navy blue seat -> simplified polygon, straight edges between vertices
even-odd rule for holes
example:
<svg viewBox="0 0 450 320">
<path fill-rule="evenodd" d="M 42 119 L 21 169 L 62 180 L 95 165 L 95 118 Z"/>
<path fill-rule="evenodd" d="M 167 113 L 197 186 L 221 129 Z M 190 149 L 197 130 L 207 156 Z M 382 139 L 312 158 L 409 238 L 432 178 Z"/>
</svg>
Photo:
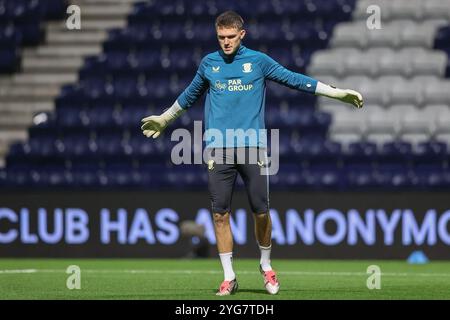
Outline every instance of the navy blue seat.
<svg viewBox="0 0 450 320">
<path fill-rule="evenodd" d="M 0 24 L 0 73 L 8 73 L 16 71 L 20 65 L 20 53 L 17 47 L 21 44 L 22 40 L 20 31 L 16 29 L 13 25 L 9 25 L 1 26 Z"/>
<path fill-rule="evenodd" d="M 0 189 L 2 189 L 8 187 L 8 173 L 6 169 L 2 168 L 0 168 Z"/>
<path fill-rule="evenodd" d="M 153 111 L 147 107 L 143 106 L 143 107 L 138 106 L 138 107 L 133 108 L 127 107 L 129 108 L 125 107 L 119 112 L 118 118 L 120 118 L 123 127 L 139 127 L 142 125 L 141 120 L 145 117 L 150 115 Z"/>
<path fill-rule="evenodd" d="M 400 163 L 404 164 L 411 160 L 413 154 L 412 147 L 411 143 L 406 142 L 398 140 L 393 142 L 388 142 L 383 145 L 377 156 L 377 161 L 381 163 L 396 163 L 394 164 Z"/>
<path fill-rule="evenodd" d="M 105 60 L 106 68 L 110 71 L 114 72 L 115 71 L 125 71 L 130 69 L 129 57 L 129 53 L 124 51 L 113 51 L 111 52 L 107 52 L 105 56 Z"/>
<path fill-rule="evenodd" d="M 19 67 L 19 60 L 20 58 L 18 53 L 15 48 L 10 48 L 12 49 L 0 49 L 0 73 L 11 73 L 17 71 Z"/>
<path fill-rule="evenodd" d="M 208 23 L 195 23 L 192 27 L 191 32 L 192 30 L 192 38 L 187 38 L 190 40 L 194 40 L 197 42 L 208 42 L 217 44 L 216 32 L 214 28 L 212 27 L 210 22 Z"/>
<path fill-rule="evenodd" d="M 80 84 L 81 90 L 85 96 L 91 99 L 94 99 L 103 97 L 112 96 L 114 92 L 112 84 L 107 82 L 107 81 L 102 75 L 97 77 L 91 77 L 83 80 Z"/>
<path fill-rule="evenodd" d="M 444 143 L 436 141 L 428 141 L 430 142 L 421 143 L 416 146 L 413 156 L 413 168 L 415 177 L 414 186 L 419 189 L 427 190 L 444 188 L 448 184 L 446 172 L 445 168 L 447 155 L 447 145 Z"/>
<path fill-rule="evenodd" d="M 292 15 L 296 16 L 300 14 L 301 13 L 306 11 L 306 6 L 304 2 L 305 1 L 283 1 L 274 3 L 274 12 L 276 15 L 283 16 L 287 16 Z"/>
<path fill-rule="evenodd" d="M 196 165 L 190 164 L 192 165 L 176 165 L 165 171 L 163 176 L 166 183 L 176 189 L 186 190 L 187 187 L 191 190 L 201 189 L 205 189 L 207 186 L 208 177 L 207 179 L 207 172 L 205 166 Z"/>
<path fill-rule="evenodd" d="M 107 127 L 112 128 L 112 127 L 116 128 L 121 126 L 121 120 L 118 114 L 114 108 L 114 106 L 108 105 L 100 105 L 100 104 L 96 106 L 88 109 L 85 113 L 86 117 L 88 119 L 88 126 L 91 128 L 103 128 Z"/>
<path fill-rule="evenodd" d="M 295 151 L 291 143 L 291 138 L 290 134 L 286 134 L 282 131 L 279 136 L 279 141 L 278 146 L 280 158 L 284 161 L 295 161 L 293 157 L 296 157 Z M 271 140 L 268 136 L 268 143 L 270 150 L 276 151 L 275 150 L 271 144 Z"/>
<path fill-rule="evenodd" d="M 415 188 L 421 190 L 431 190 L 440 189 L 448 185 L 445 169 L 442 165 L 437 165 L 429 164 L 427 165 L 417 165 L 414 169 L 414 178 L 413 183 Z"/>
<path fill-rule="evenodd" d="M 137 79 L 133 77 L 129 76 L 125 76 L 123 77 L 117 78 L 113 80 L 114 95 L 116 99 L 127 99 L 127 98 L 135 96 L 139 94 L 138 85 Z"/>
<path fill-rule="evenodd" d="M 184 7 L 186 14 L 187 14 L 196 18 L 200 18 L 209 17 L 214 18 L 218 13 L 217 9 L 216 8 L 213 3 L 203 1 L 199 0 L 194 0 L 192 1 L 184 1 Z"/>
<path fill-rule="evenodd" d="M 76 105 L 67 105 L 56 109 L 56 120 L 59 126 L 66 127 L 66 128 L 87 126 L 89 119 L 86 113 L 86 109 Z"/>
<path fill-rule="evenodd" d="M 54 20 L 63 18 L 66 14 L 66 9 L 68 5 L 67 1 L 65 0 L 39 0 L 40 11 L 42 12 L 42 16 L 47 20 Z"/>
<path fill-rule="evenodd" d="M 279 164 L 279 170 L 277 174 L 269 176 L 270 186 L 277 190 L 292 190 L 292 188 L 298 188 L 303 185 L 305 188 L 306 184 L 303 174 L 303 170 L 299 163 L 287 163 L 283 162 Z"/>
<path fill-rule="evenodd" d="M 9 24 L 3 25 L 0 24 L 0 48 L 2 49 L 11 48 L 15 48 L 15 47 L 20 45 L 22 41 L 22 35 L 19 30 L 16 29 L 13 24 Z"/>
<path fill-rule="evenodd" d="M 102 172 L 99 164 L 90 160 L 84 161 L 79 159 L 72 162 L 72 165 L 69 171 L 72 180 L 71 183 L 71 187 L 78 188 L 88 188 L 97 189 L 105 185 L 107 182 L 105 175 Z"/>
<path fill-rule="evenodd" d="M 161 64 L 160 59 L 160 52 L 156 50 L 152 49 L 154 50 L 140 50 L 131 55 L 130 60 L 132 61 L 133 65 L 135 68 L 140 70 L 145 73 L 150 71 L 154 69 Z"/>
<path fill-rule="evenodd" d="M 445 161 L 447 157 L 448 152 L 446 143 L 437 141 L 427 141 L 429 142 L 420 143 L 417 145 L 413 153 L 413 160 L 414 166 L 421 165 L 436 165 L 441 166 Z"/>
<path fill-rule="evenodd" d="M 369 162 L 362 162 L 360 163 L 346 163 L 344 166 L 344 170 L 346 177 L 346 184 L 348 189 L 356 191 L 363 191 L 372 189 L 376 189 L 377 185 L 374 175 L 374 165 Z"/>
<path fill-rule="evenodd" d="M 323 137 L 317 136 L 306 136 L 296 140 L 292 140 L 291 145 L 295 153 L 297 158 L 302 160 L 308 168 L 312 168 L 314 166 L 321 166 L 325 167 L 334 166 L 340 161 L 341 155 L 341 145 L 340 143 L 324 139 Z"/>
<path fill-rule="evenodd" d="M 138 187 L 142 182 L 142 178 L 140 174 L 136 165 L 129 159 L 120 159 L 123 161 L 107 162 L 103 171 L 105 176 L 107 180 L 106 186 L 111 189 L 126 188 L 131 188 Z"/>
<path fill-rule="evenodd" d="M 27 142 L 29 150 L 30 155 L 34 156 L 43 157 L 53 157 L 57 156 L 57 151 L 55 141 L 56 143 L 56 137 L 50 136 L 46 137 L 32 138 Z"/>
<path fill-rule="evenodd" d="M 164 145 L 166 142 L 163 137 L 156 139 L 148 138 L 141 133 L 131 136 L 127 143 L 129 148 L 132 155 L 135 156 L 143 161 L 150 162 L 158 162 L 162 161 L 167 160 L 166 155 L 167 147 Z"/>
<path fill-rule="evenodd" d="M 147 95 L 150 97 L 160 98 L 168 95 L 170 88 L 170 83 L 168 79 L 162 78 L 150 78 L 152 79 L 147 79 L 144 84 L 144 88 L 146 89 L 146 92 L 142 91 L 141 90 L 140 95 Z"/>
<path fill-rule="evenodd" d="M 120 155 L 124 154 L 124 145 L 123 141 L 124 139 L 122 131 L 119 131 L 118 128 L 111 129 L 111 126 L 102 131 L 97 131 L 93 143 L 95 145 L 94 149 L 97 154 L 101 157 L 105 157 L 106 159 L 111 156 Z"/>
<path fill-rule="evenodd" d="M 103 43 L 103 51 L 106 53 L 117 51 L 121 51 L 128 52 L 138 44 L 142 42 L 143 44 L 148 37 L 146 30 L 138 27 L 130 27 L 122 29 L 113 29 L 109 31 L 107 39 Z"/>
<path fill-rule="evenodd" d="M 37 171 L 34 165 L 28 164 L 17 164 L 13 165 L 8 165 L 6 177 L 6 182 L 9 187 L 30 188 L 33 184 L 33 176 L 36 176 Z"/>
<path fill-rule="evenodd" d="M 327 164 L 310 164 L 310 165 L 305 173 L 306 182 L 308 186 L 314 189 L 324 190 L 328 189 L 339 190 L 343 188 L 344 184 L 343 173 L 338 167 L 336 163 L 329 163 Z"/>
<path fill-rule="evenodd" d="M 101 75 L 104 77 L 108 74 L 109 70 L 106 61 L 106 56 L 107 55 L 103 54 L 99 56 L 90 56 L 85 58 L 84 63 L 79 72 L 79 80 L 83 81 L 87 79 Z"/>
<path fill-rule="evenodd" d="M 63 162 L 49 162 L 41 165 L 35 168 L 35 172 L 31 176 L 31 183 L 33 187 L 44 188 L 55 188 L 69 185 L 72 181 L 71 177 L 65 167 Z"/>
<path fill-rule="evenodd" d="M 444 51 L 450 50 L 450 26 L 444 26 L 439 29 L 436 33 L 434 41 L 434 48 L 439 49 L 446 50 Z"/>
<path fill-rule="evenodd" d="M 292 70 L 293 69 L 295 65 L 294 56 L 291 50 L 284 48 L 273 48 L 268 51 L 268 55 L 283 66 L 287 68 Z M 263 34 L 262 37 L 266 37 Z"/>
<path fill-rule="evenodd" d="M 410 170 L 402 163 L 381 163 L 376 167 L 374 176 L 376 180 L 378 185 L 381 189 L 392 190 L 405 190 L 411 188 L 413 185 L 413 176 Z"/>
<path fill-rule="evenodd" d="M 138 172 L 140 176 L 140 186 L 147 189 L 159 189 L 162 187 L 168 187 L 165 179 L 164 174 L 169 168 L 165 165 L 161 164 L 161 162 L 157 163 L 150 163 L 146 161 L 140 161 Z"/>
<path fill-rule="evenodd" d="M 64 135 L 60 140 L 59 146 L 59 151 L 61 155 L 70 158 L 84 157 L 91 156 L 95 153 L 96 149 L 92 135 L 90 131 L 79 131 L 75 130 L 73 131 L 66 131 Z"/>
<path fill-rule="evenodd" d="M 347 150 L 341 155 L 343 161 L 344 167 L 347 172 L 347 176 L 350 186 L 364 186 L 371 187 L 375 182 L 372 174 L 377 160 L 378 151 L 376 143 L 366 142 L 356 142 L 354 143 L 350 143 Z"/>
<path fill-rule="evenodd" d="M 192 72 L 192 75 L 194 75 L 197 68 L 196 61 L 194 56 L 190 54 L 186 54 L 186 51 L 182 49 L 174 49 L 176 50 L 171 50 L 169 57 L 170 65 L 167 67 L 171 70 L 180 71 L 188 71 Z"/>
</svg>

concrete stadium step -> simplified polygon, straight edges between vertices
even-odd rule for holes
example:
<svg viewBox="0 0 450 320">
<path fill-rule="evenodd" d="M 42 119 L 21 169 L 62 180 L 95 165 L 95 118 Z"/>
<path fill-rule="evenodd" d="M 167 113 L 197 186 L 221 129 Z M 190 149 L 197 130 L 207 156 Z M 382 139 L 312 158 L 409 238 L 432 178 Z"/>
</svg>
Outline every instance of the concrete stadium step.
<svg viewBox="0 0 450 320">
<path fill-rule="evenodd" d="M 43 46 L 36 48 L 30 48 L 24 49 L 23 54 L 23 58 L 32 57 L 67 57 L 78 56 L 95 55 L 99 54 L 102 50 L 101 44 L 93 45 L 70 45 L 60 44 L 58 45 L 53 45 Z"/>
<path fill-rule="evenodd" d="M 22 85 L 31 85 L 36 84 L 44 90 L 46 87 L 50 86 L 52 91 L 58 87 L 55 85 L 60 85 L 77 81 L 78 75 L 73 73 L 21 73 L 13 76 L 12 80 L 13 88 L 16 89 L 21 89 Z M 42 84 L 46 84 L 46 86 L 41 86 Z M 35 89 L 34 87 L 30 89 Z"/>
<path fill-rule="evenodd" d="M 20 141 L 23 141 L 28 138 L 28 132 L 21 127 L 17 127 L 15 128 L 0 128 L 0 144 L 9 144 Z"/>
<path fill-rule="evenodd" d="M 33 117 L 34 113 L 32 112 L 16 112 L 18 111 L 10 112 L 0 111 L 0 127 L 5 128 L 7 128 L 28 127 L 32 122 Z"/>
<path fill-rule="evenodd" d="M 83 57 L 69 57 L 71 58 L 57 56 L 59 57 L 30 57 L 23 58 L 22 64 L 22 68 L 25 73 L 34 73 L 39 72 L 43 73 L 47 72 L 64 73 L 76 73 L 83 63 Z"/>
<path fill-rule="evenodd" d="M 88 19 L 105 19 L 105 18 L 110 20 L 116 18 L 120 18 L 126 15 L 130 12 L 132 8 L 132 4 L 112 3 L 106 3 L 99 5 L 100 4 L 82 3 L 79 6 L 81 10 L 81 25 L 83 29 L 83 20 Z"/>
<path fill-rule="evenodd" d="M 14 84 L 10 85 L 0 85 L 0 100 L 5 101 L 12 101 L 10 102 L 18 101 L 22 98 L 41 98 L 41 100 L 45 98 L 46 101 L 50 101 L 52 99 L 60 92 L 60 87 L 46 84 L 36 85 L 38 84 L 30 85 L 17 85 Z M 3 103 L 2 108 L 3 110 Z"/>
<path fill-rule="evenodd" d="M 32 102 L 22 101 L 8 102 L 4 102 L 1 104 L 0 113 L 5 112 L 15 112 L 24 113 L 28 112 L 33 114 L 40 111 L 50 111 L 54 109 L 54 103 L 52 99 L 51 101 L 41 102 Z"/>
<path fill-rule="evenodd" d="M 0 143 L 0 169 L 5 167 L 6 163 L 5 158 L 7 154 L 9 149 L 9 144 L 7 143 L 3 143 L 1 140 Z"/>
<path fill-rule="evenodd" d="M 105 40 L 107 36 L 107 31 L 98 31 L 94 30 L 78 32 L 74 32 L 66 30 L 67 31 L 50 30 L 46 37 L 46 42 L 50 45 L 56 45 L 65 44 L 71 45 L 80 44 L 78 45 L 94 44 L 95 45 Z"/>
</svg>

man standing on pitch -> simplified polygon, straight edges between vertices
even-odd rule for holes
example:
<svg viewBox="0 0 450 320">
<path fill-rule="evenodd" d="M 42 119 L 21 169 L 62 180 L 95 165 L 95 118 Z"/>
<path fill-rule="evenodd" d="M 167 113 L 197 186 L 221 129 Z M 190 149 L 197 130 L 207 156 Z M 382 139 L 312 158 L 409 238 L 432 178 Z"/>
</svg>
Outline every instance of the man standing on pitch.
<svg viewBox="0 0 450 320">
<path fill-rule="evenodd" d="M 245 35 L 243 20 L 238 14 L 229 10 L 217 17 L 215 24 L 220 50 L 206 55 L 202 60 L 194 79 L 170 108 L 160 115 L 155 115 L 144 118 L 142 128 L 144 135 L 155 138 L 159 136 L 166 127 L 192 105 L 206 90 L 205 115 L 205 134 L 206 146 L 216 158 L 208 161 L 209 189 L 218 251 L 224 272 L 224 279 L 216 295 L 231 295 L 239 288 L 232 265 L 233 240 L 230 225 L 231 200 L 237 172 L 243 178 L 251 208 L 255 219 L 255 234 L 261 252 L 260 269 L 266 290 L 271 294 L 278 293 L 280 285 L 270 260 L 272 227 L 269 210 L 268 174 L 262 174 L 264 166 L 267 166 L 266 147 L 266 139 L 258 134 L 252 139 L 226 139 L 228 129 L 254 130 L 259 133 L 264 128 L 265 80 L 271 80 L 294 89 L 313 94 L 327 96 L 353 105 L 360 109 L 363 105 L 362 95 L 354 90 L 336 88 L 322 83 L 312 78 L 288 70 L 263 53 L 246 48 L 241 43 Z M 258 157 L 257 162 L 243 163 L 239 159 L 239 151 L 243 149 L 245 154 L 257 149 Z M 220 132 L 219 138 L 211 132 Z"/>
</svg>

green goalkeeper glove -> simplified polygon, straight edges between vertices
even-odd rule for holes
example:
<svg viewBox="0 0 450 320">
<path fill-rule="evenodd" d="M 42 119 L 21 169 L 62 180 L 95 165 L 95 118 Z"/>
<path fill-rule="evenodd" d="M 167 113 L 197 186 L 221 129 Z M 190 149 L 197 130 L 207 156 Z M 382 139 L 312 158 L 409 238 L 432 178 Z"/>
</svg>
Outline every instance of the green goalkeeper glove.
<svg viewBox="0 0 450 320">
<path fill-rule="evenodd" d="M 142 119 L 143 124 L 140 129 L 143 130 L 143 134 L 147 137 L 151 137 L 156 138 L 164 131 L 167 126 L 182 114 L 185 110 L 181 108 L 177 101 L 170 107 L 170 108 L 160 115 L 154 115 L 146 117 Z"/>
</svg>

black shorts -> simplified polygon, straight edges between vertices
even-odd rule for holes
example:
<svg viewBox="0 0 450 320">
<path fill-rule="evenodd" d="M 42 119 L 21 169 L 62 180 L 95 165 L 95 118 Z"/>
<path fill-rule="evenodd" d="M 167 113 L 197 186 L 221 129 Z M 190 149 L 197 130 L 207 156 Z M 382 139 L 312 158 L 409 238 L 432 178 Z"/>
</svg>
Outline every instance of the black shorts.
<svg viewBox="0 0 450 320">
<path fill-rule="evenodd" d="M 218 213 L 223 214 L 227 212 L 231 212 L 231 203 L 235 182 L 239 172 L 244 182 L 251 209 L 253 213 L 260 214 L 269 212 L 269 176 L 267 166 L 267 154 L 266 149 L 254 148 L 217 148 L 213 149 L 208 149 L 208 184 L 213 213 Z"/>
</svg>

